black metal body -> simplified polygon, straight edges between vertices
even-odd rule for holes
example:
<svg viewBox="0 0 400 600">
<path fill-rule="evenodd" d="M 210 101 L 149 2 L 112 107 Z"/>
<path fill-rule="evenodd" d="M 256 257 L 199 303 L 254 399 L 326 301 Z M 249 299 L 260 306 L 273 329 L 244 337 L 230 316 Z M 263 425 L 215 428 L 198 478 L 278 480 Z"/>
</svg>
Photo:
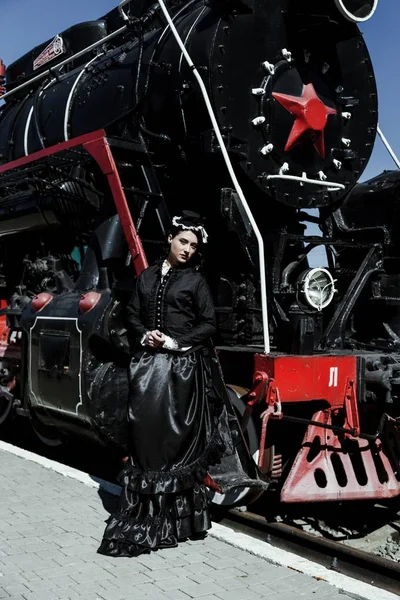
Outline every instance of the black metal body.
<svg viewBox="0 0 400 600">
<path fill-rule="evenodd" d="M 354 187 L 371 155 L 377 125 L 377 99 L 374 75 L 365 43 L 356 25 L 345 20 L 332 0 L 272 0 L 194 1 L 169 3 L 174 23 L 205 84 L 234 169 L 262 234 L 265 248 L 271 347 L 275 352 L 294 354 L 339 353 L 378 354 L 376 365 L 366 365 L 359 378 L 361 401 L 398 404 L 400 272 L 397 226 L 397 174 L 387 175 L 382 189 L 377 182 Z M 263 347 L 258 252 L 255 237 L 233 187 L 193 71 L 189 69 L 157 4 L 135 1 L 125 8 L 130 17 L 127 29 L 95 49 L 59 68 L 60 62 L 125 25 L 117 9 L 95 22 L 83 24 L 62 33 L 64 53 L 34 71 L 34 62 L 50 42 L 43 44 L 7 68 L 8 98 L 0 112 L 0 161 L 2 165 L 101 128 L 106 132 L 131 214 L 150 262 L 159 256 L 171 216 L 184 207 L 199 211 L 206 217 L 210 238 L 207 274 L 215 299 L 219 322 L 217 344 L 230 347 L 241 365 L 238 384 L 252 384 L 252 354 Z M 34 414 L 44 425 L 91 436 L 95 441 L 120 443 L 110 405 L 124 402 L 127 390 L 125 370 L 130 351 L 124 323 L 124 307 L 130 295 L 135 275 L 110 189 L 98 165 L 84 149 L 78 147 L 0 172 L 0 243 L 5 309 L 10 330 L 21 341 L 21 360 L 3 357 L 3 386 L 16 379 L 15 392 L 21 413 Z M 326 262 L 338 290 L 332 303 L 321 313 L 304 305 L 299 279 L 314 248 L 326 249 Z M 276 99 L 281 95 L 303 98 L 305 88 L 314 92 L 314 104 L 299 119 L 310 124 L 293 142 L 294 113 Z M 101 296 L 96 308 L 83 315 L 78 308 L 81 295 L 94 290 Z M 43 292 L 55 297 L 39 314 L 32 310 L 32 297 Z M 322 237 L 306 229 L 307 223 L 320 228 Z M 286 174 L 303 178 L 302 182 L 279 176 Z M 18 84 L 32 80 L 30 84 L 18 90 Z"/>
<path fill-rule="evenodd" d="M 236 160 L 243 183 L 253 194 L 262 191 L 258 201 L 265 202 L 267 196 L 296 207 L 330 206 L 340 194 L 327 194 L 323 188 L 305 186 L 300 195 L 297 182 L 268 182 L 266 175 L 274 173 L 288 160 L 291 174 L 300 175 L 304 172 L 315 178 L 322 169 L 328 178 L 349 188 L 355 183 L 371 153 L 376 127 L 376 89 L 368 52 L 356 26 L 344 20 L 329 2 L 322 15 L 313 0 L 268 2 L 228 4 L 194 2 L 179 3 L 173 10 L 177 29 L 203 78 L 230 152 Z M 111 42 L 116 47 L 95 57 L 91 53 L 63 68 L 61 74 L 52 73 L 33 85 L 33 93 L 12 98 L 2 116 L 0 131 L 0 153 L 4 162 L 101 128 L 111 135 L 136 134 L 139 112 L 146 128 L 156 134 L 149 142 L 161 141 L 169 148 L 183 148 L 187 159 L 188 181 L 219 153 L 200 91 L 169 29 L 164 27 L 159 11 L 146 12 L 146 4 L 141 11 L 142 21 L 133 21 L 132 29 Z M 300 96 L 303 85 L 311 82 L 320 98 L 337 112 L 328 121 L 325 131 L 326 158 L 319 157 L 311 142 L 297 145 L 288 157 L 282 150 L 292 125 L 292 115 L 273 99 L 272 94 L 278 92 Z M 105 19 L 70 29 L 62 35 L 71 51 L 77 51 L 123 24 L 112 12 Z M 40 54 L 41 46 L 9 67 L 8 74 L 12 90 L 18 70 L 29 74 L 33 56 Z M 259 150 L 266 142 L 274 144 L 274 151 L 266 157 Z M 276 67 L 274 74 L 269 76 L 261 64 L 267 60 Z M 256 128 L 251 120 L 259 116 L 265 117 L 265 122 Z M 351 149 L 343 148 L 342 137 L 353 140 Z M 282 49 L 291 48 L 291 61 L 283 58 Z M 252 96 L 251 90 L 258 87 L 264 89 L 264 95 Z M 334 167 L 333 158 L 345 163 L 340 172 Z M 348 122 L 341 115 L 349 109 L 354 115 Z M 221 182 L 232 185 L 225 173 L 221 173 Z M 179 186 L 187 184 L 180 168 Z M 206 190 L 202 185 L 196 196 L 201 197 Z M 171 178 L 177 165 L 172 162 L 170 172 Z"/>
</svg>

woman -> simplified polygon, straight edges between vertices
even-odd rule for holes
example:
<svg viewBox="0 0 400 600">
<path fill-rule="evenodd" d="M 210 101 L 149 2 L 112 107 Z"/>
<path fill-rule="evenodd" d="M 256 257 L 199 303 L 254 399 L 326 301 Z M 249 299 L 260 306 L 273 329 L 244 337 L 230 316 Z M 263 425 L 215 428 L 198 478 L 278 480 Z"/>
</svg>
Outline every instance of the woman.
<svg viewBox="0 0 400 600">
<path fill-rule="evenodd" d="M 130 389 L 128 415 L 130 431 L 130 455 L 121 474 L 123 490 L 118 511 L 110 517 L 99 552 L 113 556 L 135 556 L 151 550 L 176 546 L 179 541 L 189 537 L 203 535 L 211 527 L 207 486 L 218 488 L 208 474 L 208 467 L 218 462 L 222 456 L 234 453 L 221 391 L 222 380 L 215 382 L 215 358 L 208 342 L 216 330 L 214 305 L 207 283 L 194 265 L 200 246 L 207 242 L 207 235 L 197 214 L 187 211 L 180 217 L 174 217 L 172 231 L 168 238 L 169 254 L 163 262 L 148 268 L 137 278 L 136 289 L 128 306 L 128 322 L 137 341 L 129 368 Z"/>
</svg>

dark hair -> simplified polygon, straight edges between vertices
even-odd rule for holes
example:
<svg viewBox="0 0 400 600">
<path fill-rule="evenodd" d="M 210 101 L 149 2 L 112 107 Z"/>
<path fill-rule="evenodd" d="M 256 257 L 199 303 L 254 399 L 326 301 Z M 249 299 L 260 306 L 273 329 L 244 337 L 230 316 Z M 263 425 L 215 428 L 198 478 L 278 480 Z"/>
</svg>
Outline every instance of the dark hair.
<svg viewBox="0 0 400 600">
<path fill-rule="evenodd" d="M 203 241 L 200 232 L 192 229 L 189 229 L 183 225 L 179 225 L 177 226 L 171 225 L 170 229 L 169 230 L 169 234 L 173 237 L 184 231 L 190 231 L 196 236 L 198 243 L 197 251 L 203 244 Z"/>
<path fill-rule="evenodd" d="M 172 218 L 172 222 L 170 230 L 170 234 L 173 236 L 177 235 L 181 231 L 192 231 L 196 236 L 198 240 L 198 244 L 202 245 L 207 242 L 207 234 L 204 228 L 204 219 L 202 219 L 198 213 L 188 210 L 184 210 L 180 216 L 175 216 Z"/>
</svg>

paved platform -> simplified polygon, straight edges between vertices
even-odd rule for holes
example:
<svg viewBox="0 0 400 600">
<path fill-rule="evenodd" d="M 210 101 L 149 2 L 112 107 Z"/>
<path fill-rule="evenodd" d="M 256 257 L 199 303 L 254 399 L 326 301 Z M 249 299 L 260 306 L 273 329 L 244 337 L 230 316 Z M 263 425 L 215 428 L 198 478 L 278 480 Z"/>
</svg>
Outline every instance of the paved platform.
<svg viewBox="0 0 400 600">
<path fill-rule="evenodd" d="M 251 600 L 261 598 L 272 600 L 345 600 L 358 594 L 347 595 L 325 582 L 288 568 L 274 565 L 262 558 L 210 535 L 204 540 L 183 543 L 178 548 L 165 550 L 136 558 L 109 558 L 96 553 L 109 512 L 115 506 L 116 498 L 102 490 L 84 483 L 71 477 L 6 451 L 0 449 L 0 599 L 13 600 L 151 600 Z M 376 600 L 381 597 L 378 590 Z"/>
</svg>

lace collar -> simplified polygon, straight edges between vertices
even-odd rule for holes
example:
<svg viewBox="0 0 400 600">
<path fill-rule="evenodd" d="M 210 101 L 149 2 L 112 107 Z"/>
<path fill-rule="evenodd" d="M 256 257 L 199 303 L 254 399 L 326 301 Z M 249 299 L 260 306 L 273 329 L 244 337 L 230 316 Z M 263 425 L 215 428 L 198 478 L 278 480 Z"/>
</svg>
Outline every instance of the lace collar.
<svg viewBox="0 0 400 600">
<path fill-rule="evenodd" d="M 171 268 L 171 266 L 167 261 L 166 259 L 165 259 L 162 264 L 161 269 L 161 279 L 163 279 L 167 273 L 168 273 Z"/>
</svg>

